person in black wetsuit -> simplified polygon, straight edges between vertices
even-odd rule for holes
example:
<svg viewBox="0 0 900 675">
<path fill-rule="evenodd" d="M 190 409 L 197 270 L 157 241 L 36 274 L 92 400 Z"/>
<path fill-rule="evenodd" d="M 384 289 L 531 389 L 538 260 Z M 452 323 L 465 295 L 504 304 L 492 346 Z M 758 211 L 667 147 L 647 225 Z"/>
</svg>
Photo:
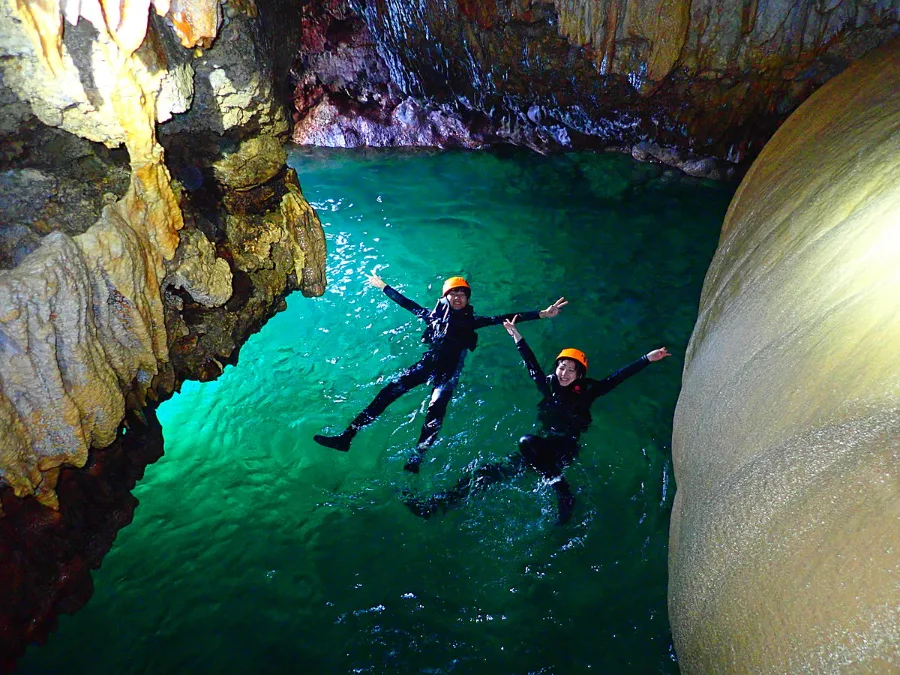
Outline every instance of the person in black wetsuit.
<svg viewBox="0 0 900 675">
<path fill-rule="evenodd" d="M 578 349 L 563 349 L 557 357 L 555 369 L 551 375 L 544 375 L 530 347 L 516 329 L 515 318 L 503 324 L 513 338 L 531 377 L 541 394 L 538 417 L 542 427 L 541 435 L 526 434 L 519 439 L 519 454 L 502 463 L 489 464 L 478 468 L 458 482 L 455 487 L 426 499 L 410 498 L 404 502 L 412 512 L 424 518 L 456 506 L 475 491 L 481 490 L 493 483 L 513 477 L 529 467 L 534 469 L 554 487 L 558 501 L 558 523 L 563 524 L 571 518 L 574 505 L 574 495 L 562 472 L 579 454 L 579 437 L 592 423 L 590 408 L 594 401 L 649 365 L 670 355 L 664 347 L 654 350 L 602 380 L 587 379 L 587 356 Z"/>
<path fill-rule="evenodd" d="M 431 380 L 434 388 L 416 449 L 404 467 L 407 471 L 418 473 L 422 457 L 436 439 L 468 351 L 473 351 L 477 344 L 477 330 L 483 327 L 500 324 L 517 315 L 478 316 L 469 303 L 471 288 L 463 277 L 451 277 L 444 282 L 441 297 L 433 310 L 427 310 L 388 285 L 374 273 L 368 279 L 372 285 L 383 290 L 389 298 L 425 322 L 427 327 L 421 339 L 430 346 L 421 360 L 405 370 L 381 390 L 370 404 L 351 423 L 342 433 L 336 436 L 315 435 L 314 440 L 321 445 L 346 452 L 359 429 L 375 420 L 392 402 L 413 388 Z M 567 303 L 563 297 L 546 309 L 518 315 L 522 321 L 554 317 Z"/>
</svg>

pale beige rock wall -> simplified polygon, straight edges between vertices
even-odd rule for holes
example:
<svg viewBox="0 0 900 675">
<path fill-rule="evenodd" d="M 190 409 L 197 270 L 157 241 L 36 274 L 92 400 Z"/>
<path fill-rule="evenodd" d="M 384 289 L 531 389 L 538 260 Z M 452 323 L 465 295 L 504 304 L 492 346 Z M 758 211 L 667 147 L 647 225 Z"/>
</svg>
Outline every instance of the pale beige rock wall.
<svg viewBox="0 0 900 675">
<path fill-rule="evenodd" d="M 19 497 L 34 493 L 47 505 L 55 505 L 54 481 L 61 465 L 82 465 L 92 444 L 100 448 L 113 441 L 129 397 L 132 406 L 141 405 L 159 363 L 167 360 L 167 345 L 159 283 L 165 272 L 164 261 L 173 257 L 182 221 L 155 136 L 156 99 L 165 71 L 151 46 L 136 54 L 147 26 L 147 8 L 136 19 L 117 21 L 118 30 L 107 30 L 104 21 L 112 17 L 95 2 L 71 4 L 4 2 L 0 16 L 5 80 L 44 122 L 112 145 L 122 142 L 128 147 L 132 168 L 131 186 L 119 202 L 103 210 L 100 222 L 73 239 L 58 233 L 51 236 L 17 268 L 0 273 L 0 320 L 3 338 L 0 353 L 0 481 L 9 484 Z M 70 51 L 63 38 L 63 12 L 73 25 L 83 16 L 94 23 L 94 38 L 81 44 L 78 52 Z M 116 9 L 127 13 L 127 4 Z"/>
<path fill-rule="evenodd" d="M 844 32 L 897 14 L 897 6 L 875 0 L 835 0 L 829 3 L 774 1 L 696 0 L 689 2 L 662 0 L 635 2 L 619 0 L 554 0 L 560 18 L 559 31 L 576 44 L 592 47 L 602 74 L 614 73 L 630 75 L 635 86 L 659 82 L 677 66 L 695 72 L 723 72 L 771 66 L 793 60 L 799 53 L 819 49 Z"/>
<path fill-rule="evenodd" d="M 187 108 L 193 96 L 192 68 L 185 58 L 170 65 L 171 50 L 149 17 L 151 11 L 167 16 L 183 47 L 209 47 L 222 20 L 218 0 L 192 0 L 141 2 L 0 0 L 0 64 L 5 84 L 44 123 L 111 146 L 125 144 L 131 161 L 131 185 L 121 199 L 105 207 L 98 222 L 75 238 L 55 231 L 15 269 L 0 271 L 0 488 L 9 484 L 18 496 L 36 495 L 46 506 L 56 506 L 55 483 L 61 466 L 83 466 L 91 447 L 102 448 L 113 441 L 127 409 L 140 409 L 152 393 L 171 393 L 173 373 L 164 369 L 170 358 L 162 284 L 183 289 L 203 307 L 220 307 L 232 297 L 232 272 L 207 238 L 194 229 L 180 242 L 183 218 L 156 133 L 156 124 Z M 275 177 L 284 166 L 284 152 L 274 135 L 248 139 L 216 169 L 225 187 L 246 190 Z M 284 263 L 285 273 L 297 276 L 305 292 L 321 291 L 322 246 L 300 240 L 298 215 L 307 204 L 296 204 L 288 198 L 271 226 L 289 241 L 290 259 Z M 256 82 L 242 99 L 245 110 L 259 105 L 269 116 L 255 114 L 276 134 L 278 121 L 270 89 L 261 101 L 250 105 L 259 89 Z"/>
<path fill-rule="evenodd" d="M 673 451 L 678 488 L 671 521 L 669 613 L 681 668 L 688 673 L 900 672 L 900 409 L 900 41 L 895 40 L 833 80 L 808 100 L 771 139 L 742 183 L 729 210 L 718 249 L 704 284 L 698 319 L 686 357 L 683 385 L 675 416 Z"/>
</svg>

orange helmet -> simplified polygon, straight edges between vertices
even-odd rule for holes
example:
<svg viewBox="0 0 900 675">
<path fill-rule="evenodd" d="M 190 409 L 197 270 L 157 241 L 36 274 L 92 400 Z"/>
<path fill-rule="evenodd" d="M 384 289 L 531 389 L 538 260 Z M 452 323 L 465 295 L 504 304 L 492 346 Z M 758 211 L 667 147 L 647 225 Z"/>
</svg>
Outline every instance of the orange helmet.
<svg viewBox="0 0 900 675">
<path fill-rule="evenodd" d="M 588 361 L 585 353 L 577 349 L 571 348 L 567 348 L 562 350 L 556 358 L 557 363 L 561 359 L 571 359 L 582 365 L 586 374 L 588 367 Z"/>
<path fill-rule="evenodd" d="M 457 276 L 451 277 L 445 280 L 442 291 L 442 297 L 447 295 L 446 294 L 453 289 L 462 288 L 466 290 L 467 295 L 470 295 L 471 291 L 470 287 L 465 278 Z"/>
</svg>

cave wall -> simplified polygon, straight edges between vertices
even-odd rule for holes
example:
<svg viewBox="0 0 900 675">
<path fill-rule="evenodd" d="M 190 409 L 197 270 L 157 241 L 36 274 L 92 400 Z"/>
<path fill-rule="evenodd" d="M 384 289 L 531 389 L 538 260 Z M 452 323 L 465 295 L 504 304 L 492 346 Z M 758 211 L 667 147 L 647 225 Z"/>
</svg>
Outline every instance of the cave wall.
<svg viewBox="0 0 900 675">
<path fill-rule="evenodd" d="M 272 73 L 260 48 L 255 5 L 228 6 L 224 19 L 218 2 L 159 7 L 155 18 L 125 6 L 122 20 L 111 29 L 99 5 L 85 3 L 53 8 L 0 3 L 4 92 L 27 106 L 43 125 L 113 147 L 126 146 L 130 176 L 123 195 L 104 192 L 97 223 L 72 229 L 66 218 L 29 228 L 28 218 L 49 211 L 36 208 L 16 226 L 27 231 L 7 258 L 19 265 L 0 274 L 0 304 L 3 320 L 0 373 L 0 481 L 21 497 L 31 494 L 54 507 L 54 478 L 61 465 L 83 465 L 90 447 L 104 447 L 112 441 L 126 410 L 170 394 L 185 377 L 210 377 L 235 358 L 240 343 L 283 303 L 284 295 L 296 287 L 313 296 L 324 291 L 324 243 L 318 219 L 303 198 L 295 175 L 286 168 L 282 141 L 288 129 L 283 107 L 274 99 Z M 28 166 L 31 146 L 6 142 L 9 181 L 56 187 L 52 156 L 40 170 Z M 18 105 L 18 131 L 35 123 Z M 4 198 L 6 217 L 14 217 L 17 204 Z M 50 202 L 60 203 L 49 187 L 40 187 Z M 218 46 L 205 52 L 221 28 Z M 162 136 L 156 131 L 159 122 L 169 122 Z M 180 179 L 172 181 L 169 165 Z"/>
<path fill-rule="evenodd" d="M 295 172 L 285 166 L 287 121 L 276 96 L 253 2 L 181 1 L 137 5 L 102 5 L 98 2 L 37 3 L 0 1 L 0 98 L 10 106 L 0 128 L 0 184 L 14 189 L 0 193 L 0 515 L 0 586 L 9 591 L 0 595 L 0 667 L 11 667 L 29 642 L 45 639 L 58 613 L 77 610 L 90 596 L 90 570 L 98 566 L 119 528 L 130 522 L 135 503 L 129 492 L 146 465 L 161 454 L 161 437 L 151 411 L 186 379 L 212 379 L 237 360 L 241 343 L 285 305 L 285 295 L 296 289 L 311 297 L 324 292 L 324 237 L 319 219 L 303 197 Z"/>
<path fill-rule="evenodd" d="M 678 487 L 671 520 L 669 566 L 669 612 L 679 663 L 685 673 L 890 672 L 900 671 L 900 587 L 897 564 L 900 541 L 900 370 L 896 356 L 900 333 L 900 42 L 896 39 L 828 83 L 795 112 L 768 143 L 742 183 L 728 211 L 719 246 L 705 280 L 697 322 L 688 349 L 674 423 L 673 456 Z"/>
<path fill-rule="evenodd" d="M 379 79 L 378 68 L 365 68 L 355 86 L 342 81 L 333 99 L 318 110 L 306 111 L 308 92 L 300 95 L 298 108 L 313 121 L 299 124 L 294 136 L 300 142 L 352 145 L 354 135 L 360 144 L 430 144 L 446 146 L 513 142 L 543 151 L 561 148 L 614 148 L 631 150 L 638 158 L 663 161 L 695 174 L 711 174 L 708 157 L 736 164 L 755 156 L 780 123 L 821 84 L 900 29 L 900 6 L 892 2 L 861 0 L 830 2 L 737 2 L 730 0 L 629 2 L 625 0 L 557 0 L 551 3 L 528 0 L 457 1 L 347 0 L 350 7 L 363 21 L 373 41 L 393 84 L 403 95 L 386 97 L 379 113 L 371 103 L 373 90 L 365 81 Z M 340 129 L 350 126 L 332 112 L 334 108 L 383 123 L 392 116 L 393 133 L 354 128 L 349 138 Z M 428 139 L 419 143 L 398 129 L 413 126 Z M 318 45 L 302 45 L 305 53 L 318 54 Z M 354 99 L 349 105 L 342 92 Z"/>
<path fill-rule="evenodd" d="M 134 26 L 123 24 L 120 32 L 107 30 L 98 5 L 81 8 L 94 19 L 80 22 L 64 41 L 60 8 L 2 3 L 0 7 L 4 40 L 3 80 L 43 123 L 111 145 L 125 144 L 132 165 L 128 188 L 118 201 L 103 208 L 99 222 L 75 237 L 55 230 L 16 269 L 0 272 L 0 302 L 3 324 L 0 408 L 0 480 L 21 497 L 34 493 L 45 505 L 56 506 L 55 481 L 62 464 L 84 465 L 90 446 L 103 447 L 112 442 L 125 411 L 126 397 L 143 406 L 153 378 L 168 357 L 160 283 L 165 273 L 164 261 L 173 257 L 183 222 L 155 134 L 156 102 L 165 70 L 161 53 L 151 41 L 143 45 L 146 17 L 137 40 Z"/>
</svg>

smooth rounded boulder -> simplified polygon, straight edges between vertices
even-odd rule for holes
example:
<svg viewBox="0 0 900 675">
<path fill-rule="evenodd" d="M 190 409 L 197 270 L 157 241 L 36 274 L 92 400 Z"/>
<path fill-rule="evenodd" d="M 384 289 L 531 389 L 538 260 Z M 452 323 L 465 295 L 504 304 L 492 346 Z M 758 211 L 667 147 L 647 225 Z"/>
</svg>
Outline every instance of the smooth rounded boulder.
<svg viewBox="0 0 900 675">
<path fill-rule="evenodd" d="M 673 452 L 678 489 L 671 520 L 669 612 L 679 663 L 685 673 L 900 672 L 900 417 L 900 40 L 895 39 L 829 82 L 798 109 L 774 135 L 744 179 L 727 213 L 719 245 L 705 281 L 696 326 L 686 355 L 682 389 L 675 414 Z"/>
</svg>

